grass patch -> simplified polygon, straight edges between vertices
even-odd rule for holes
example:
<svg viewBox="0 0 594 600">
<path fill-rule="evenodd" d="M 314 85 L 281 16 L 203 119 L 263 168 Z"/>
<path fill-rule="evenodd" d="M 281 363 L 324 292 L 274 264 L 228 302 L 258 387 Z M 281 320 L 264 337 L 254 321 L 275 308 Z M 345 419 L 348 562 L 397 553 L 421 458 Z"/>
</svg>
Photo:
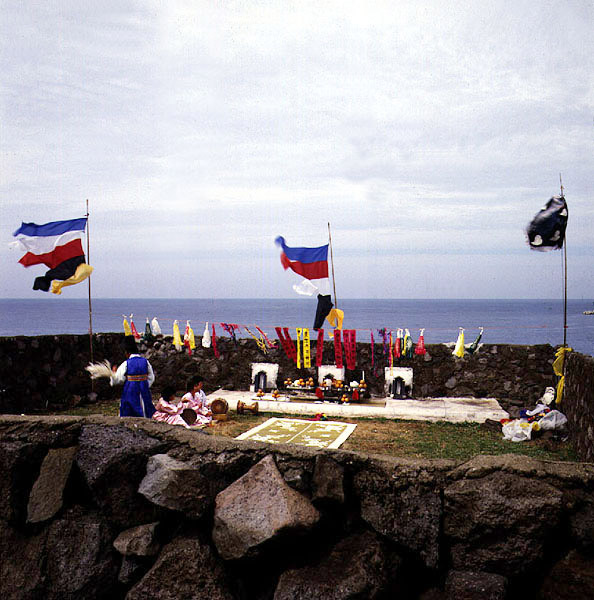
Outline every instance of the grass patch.
<svg viewBox="0 0 594 600">
<path fill-rule="evenodd" d="M 491 455 L 516 454 L 544 460 L 563 461 L 576 461 L 577 457 L 570 444 L 537 438 L 529 442 L 514 443 L 504 440 L 501 433 L 487 430 L 476 423 L 460 423 L 394 420 L 382 418 L 371 419 L 361 418 L 334 418 L 330 420 L 357 424 L 356 428 L 340 449 L 373 454 L 414 458 L 467 460 L 477 455 L 486 454 Z M 208 434 L 234 438 L 272 417 L 282 417 L 308 419 L 302 415 L 278 414 L 270 413 L 255 415 L 230 412 L 228 421 L 213 422 L 212 426 L 204 430 Z M 53 414 L 88 416 L 95 414 L 114 416 L 119 415 L 119 400 L 114 400 L 73 408 Z"/>
</svg>

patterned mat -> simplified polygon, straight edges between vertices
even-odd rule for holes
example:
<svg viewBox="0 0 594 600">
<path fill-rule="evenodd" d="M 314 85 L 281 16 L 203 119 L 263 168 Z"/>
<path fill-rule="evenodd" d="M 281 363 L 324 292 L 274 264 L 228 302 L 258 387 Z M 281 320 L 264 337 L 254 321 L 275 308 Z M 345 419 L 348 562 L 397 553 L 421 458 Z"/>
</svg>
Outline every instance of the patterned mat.
<svg viewBox="0 0 594 600">
<path fill-rule="evenodd" d="M 274 417 L 240 435 L 236 439 L 267 442 L 272 443 L 289 443 L 318 448 L 339 448 L 355 429 L 355 424 L 327 421 L 309 421 L 305 420 Z"/>
</svg>

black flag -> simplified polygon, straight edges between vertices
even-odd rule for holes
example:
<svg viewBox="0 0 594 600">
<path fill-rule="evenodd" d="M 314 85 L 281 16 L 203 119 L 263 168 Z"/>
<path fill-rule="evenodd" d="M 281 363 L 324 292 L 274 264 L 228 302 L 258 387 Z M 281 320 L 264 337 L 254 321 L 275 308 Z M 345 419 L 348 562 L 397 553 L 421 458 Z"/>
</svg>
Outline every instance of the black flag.
<svg viewBox="0 0 594 600">
<path fill-rule="evenodd" d="M 561 249 L 563 246 L 568 217 L 568 209 L 564 196 L 554 196 L 547 203 L 535 216 L 532 221 L 528 226 L 526 231 L 530 248 L 539 251 L 547 251 L 555 249 Z"/>
</svg>

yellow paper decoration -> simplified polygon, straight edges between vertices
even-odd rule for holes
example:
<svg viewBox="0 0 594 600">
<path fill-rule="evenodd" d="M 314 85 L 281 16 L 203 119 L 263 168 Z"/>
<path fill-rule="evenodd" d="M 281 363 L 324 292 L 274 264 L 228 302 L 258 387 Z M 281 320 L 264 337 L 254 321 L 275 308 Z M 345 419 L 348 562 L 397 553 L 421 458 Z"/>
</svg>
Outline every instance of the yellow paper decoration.
<svg viewBox="0 0 594 600">
<path fill-rule="evenodd" d="M 301 369 L 301 340 L 302 328 L 298 328 L 296 329 L 297 335 L 297 345 L 296 343 L 297 348 L 296 365 L 297 369 Z"/>
<path fill-rule="evenodd" d="M 459 328 L 459 334 L 458 338 L 453 354 L 454 355 L 458 357 L 463 357 L 465 352 L 464 339 L 464 330 L 463 328 Z"/>
<path fill-rule="evenodd" d="M 131 336 L 132 334 L 131 329 L 128 322 L 126 317 L 124 315 L 123 321 L 123 325 L 125 336 Z"/>
<path fill-rule="evenodd" d="M 303 330 L 303 358 L 304 368 L 311 368 L 311 355 L 310 334 L 309 329 L 305 328 Z"/>
<path fill-rule="evenodd" d="M 181 351 L 182 346 L 182 342 L 179 327 L 178 321 L 176 320 L 175 319 L 173 326 L 173 342 L 172 342 L 176 349 L 176 350 Z"/>
</svg>

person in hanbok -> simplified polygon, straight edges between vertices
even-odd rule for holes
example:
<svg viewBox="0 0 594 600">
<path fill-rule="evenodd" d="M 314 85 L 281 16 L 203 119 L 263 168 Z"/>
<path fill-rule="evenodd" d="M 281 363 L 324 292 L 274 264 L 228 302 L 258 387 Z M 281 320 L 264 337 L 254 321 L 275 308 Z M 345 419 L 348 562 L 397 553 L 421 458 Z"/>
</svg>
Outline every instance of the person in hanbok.
<svg viewBox="0 0 594 600">
<path fill-rule="evenodd" d="M 206 395 L 202 389 L 204 382 L 203 378 L 199 376 L 195 376 L 190 379 L 187 386 L 188 392 L 182 397 L 182 401 L 184 408 L 191 408 L 196 412 L 197 420 L 195 426 L 200 425 L 204 426 L 210 424 L 212 420 L 212 413 L 208 405 Z"/>
<path fill-rule="evenodd" d="M 125 336 L 125 346 L 127 358 L 119 367 L 113 367 L 114 373 L 110 380 L 110 385 L 124 384 L 120 405 L 120 417 L 130 416 L 151 418 L 155 410 L 152 400 L 150 388 L 154 381 L 155 377 L 152 367 L 148 360 L 139 354 L 133 337 Z"/>
<path fill-rule="evenodd" d="M 181 425 L 190 429 L 190 425 L 182 418 L 181 414 L 184 409 L 183 402 L 176 402 L 175 389 L 173 386 L 164 386 L 161 397 L 156 404 L 156 410 L 151 419 L 161 422 L 164 422 L 171 425 Z"/>
</svg>

